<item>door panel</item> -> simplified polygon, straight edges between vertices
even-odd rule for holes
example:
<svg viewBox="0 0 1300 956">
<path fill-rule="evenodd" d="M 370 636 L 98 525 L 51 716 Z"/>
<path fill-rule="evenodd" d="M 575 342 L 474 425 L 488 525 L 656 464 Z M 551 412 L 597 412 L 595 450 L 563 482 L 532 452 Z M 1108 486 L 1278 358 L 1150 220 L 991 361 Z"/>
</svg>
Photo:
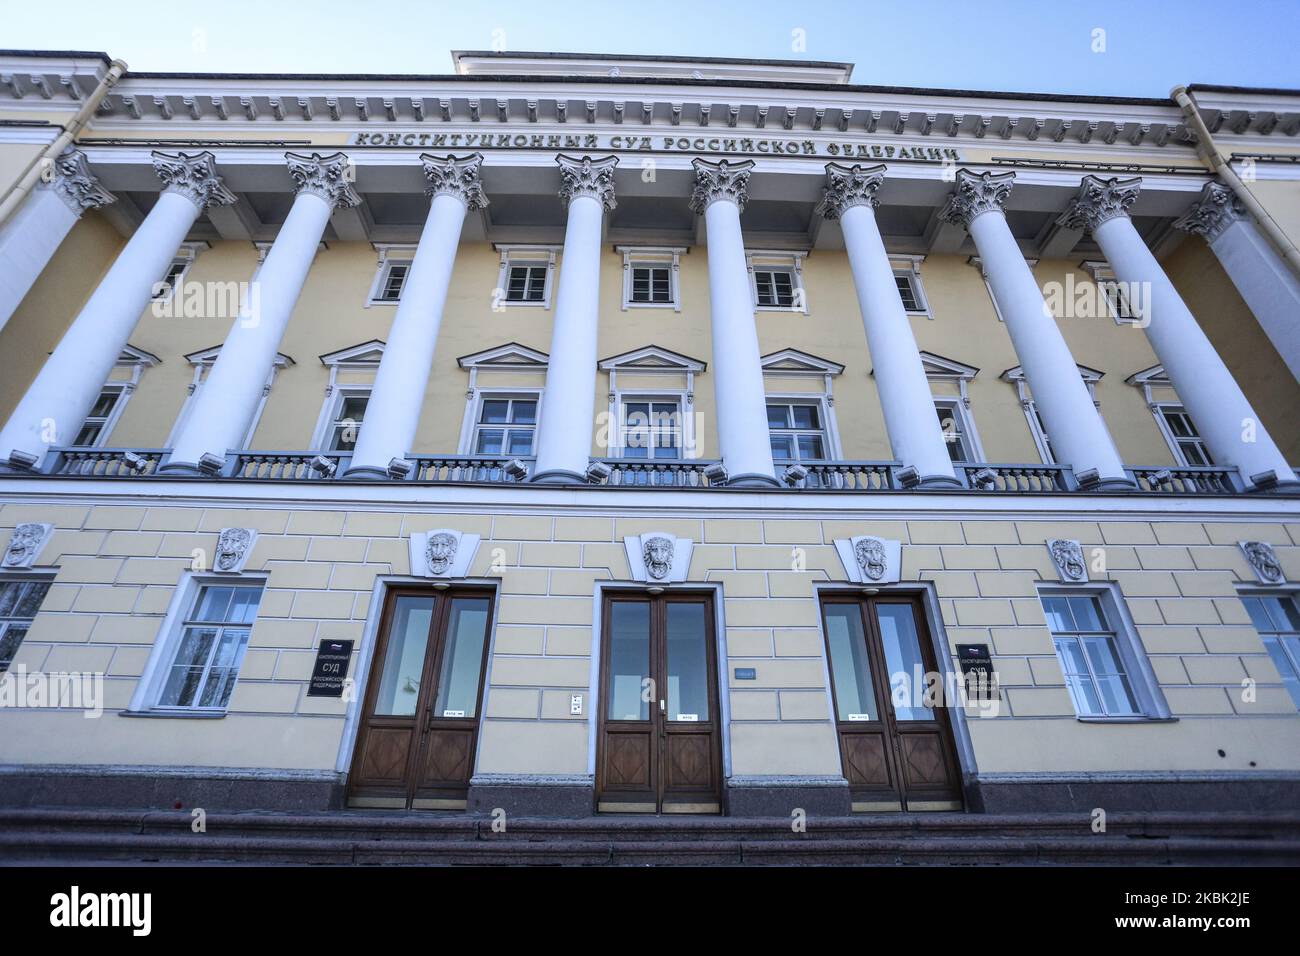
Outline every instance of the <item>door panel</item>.
<svg viewBox="0 0 1300 956">
<path fill-rule="evenodd" d="M 476 745 L 492 601 L 481 592 L 465 591 L 428 592 L 397 588 L 390 593 L 380 629 L 371 684 L 366 696 L 349 785 L 349 804 L 356 806 L 437 808 L 464 808 Z"/>
<path fill-rule="evenodd" d="M 926 690 L 939 672 L 919 604 L 911 597 L 884 595 L 878 597 L 834 596 L 823 600 L 823 617 L 844 769 L 855 810 L 918 809 L 948 809 L 961 807 L 960 771 L 948 715 L 941 692 L 927 696 Z"/>
<path fill-rule="evenodd" d="M 660 596 L 625 594 L 608 597 L 605 607 L 601 689 L 606 702 L 601 713 L 598 755 L 598 810 L 640 812 L 720 812 L 720 738 L 717 714 L 716 660 L 710 596 L 676 592 Z"/>
</svg>

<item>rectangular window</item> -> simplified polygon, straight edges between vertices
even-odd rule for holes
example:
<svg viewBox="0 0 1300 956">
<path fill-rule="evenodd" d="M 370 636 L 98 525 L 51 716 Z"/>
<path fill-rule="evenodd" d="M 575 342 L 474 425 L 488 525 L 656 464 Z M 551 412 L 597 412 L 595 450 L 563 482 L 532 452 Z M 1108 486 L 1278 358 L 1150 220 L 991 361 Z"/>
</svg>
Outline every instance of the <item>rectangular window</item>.
<svg viewBox="0 0 1300 956">
<path fill-rule="evenodd" d="M 778 308 L 793 308 L 795 303 L 795 287 L 793 271 L 785 269 L 755 269 L 753 273 L 755 282 L 756 300 L 759 307 Z"/>
<path fill-rule="evenodd" d="M 965 417 L 958 405 L 958 401 L 944 401 L 938 400 L 934 403 L 951 461 L 968 463 L 976 460 L 971 439 L 967 432 Z"/>
<path fill-rule="evenodd" d="M 769 435 L 773 458 L 777 461 L 827 461 L 828 443 L 819 403 L 775 403 L 769 402 L 767 408 Z"/>
<path fill-rule="evenodd" d="M 1183 463 L 1192 466 L 1206 466 L 1214 464 L 1204 441 L 1199 434 L 1189 415 L 1181 405 L 1160 405 L 1159 412 L 1175 445 L 1175 450 Z"/>
<path fill-rule="evenodd" d="M 508 271 L 508 281 L 506 293 L 506 301 L 511 302 L 541 303 L 545 301 L 545 291 L 548 267 L 542 264 L 530 264 L 526 265 L 511 265 Z"/>
<path fill-rule="evenodd" d="M 192 261 L 187 258 L 179 258 L 173 260 L 169 265 L 163 277 L 156 286 L 152 298 L 156 300 L 165 300 L 173 294 L 178 283 L 183 279 L 184 275 Z"/>
<path fill-rule="evenodd" d="M 624 401 L 623 408 L 623 438 L 622 457 L 633 459 L 678 459 L 682 457 L 681 451 L 682 443 L 680 405 L 676 400 L 645 400 Z"/>
<path fill-rule="evenodd" d="M 369 391 L 363 393 L 357 392 L 345 393 L 338 404 L 336 413 L 331 425 L 327 450 L 336 451 L 350 451 L 354 449 L 361 424 L 362 424 L 370 396 Z"/>
<path fill-rule="evenodd" d="M 1108 618 L 1103 603 L 1097 594 L 1056 592 L 1042 594 L 1041 600 L 1055 647 L 1076 712 L 1081 717 L 1130 717 L 1142 715 L 1128 668 L 1125 663 L 1114 624 Z"/>
<path fill-rule="evenodd" d="M 124 387 L 109 385 L 103 389 L 74 439 L 73 445 L 79 447 L 89 447 L 101 445 L 108 437 L 107 428 L 125 392 Z"/>
<path fill-rule="evenodd" d="M 262 585 L 230 585 L 213 583 L 201 585 L 192 610 L 182 625 L 178 646 L 169 668 L 157 705 L 166 708 L 191 709 L 223 709 L 228 705 L 262 596 Z"/>
<path fill-rule="evenodd" d="M 536 398 L 484 397 L 481 403 L 474 433 L 472 446 L 474 454 L 488 456 L 529 456 L 533 454 L 538 402 Z"/>
<path fill-rule="evenodd" d="M 894 276 L 899 295 L 905 310 L 909 312 L 926 312 L 926 306 L 920 292 L 918 280 L 914 273 L 909 272 L 895 273 Z"/>
<path fill-rule="evenodd" d="M 10 580 L 0 580 L 0 673 L 6 671 L 31 625 L 50 587 L 50 580 Z"/>
<path fill-rule="evenodd" d="M 1113 316 L 1118 323 L 1139 321 L 1141 317 L 1132 308 L 1128 300 L 1125 287 L 1113 279 L 1099 279 L 1098 284 Z"/>
<path fill-rule="evenodd" d="M 391 303 L 400 301 L 401 295 L 410 270 L 410 261 L 387 261 L 381 274 L 374 301 Z"/>
<path fill-rule="evenodd" d="M 1244 596 L 1242 600 L 1262 641 L 1281 677 L 1283 684 L 1298 708 L 1300 708 L 1300 606 L 1293 595 L 1269 595 Z"/>
<path fill-rule="evenodd" d="M 634 304 L 671 304 L 673 300 L 671 281 L 671 269 L 667 266 L 636 266 L 631 269 L 631 290 L 630 301 Z"/>
</svg>

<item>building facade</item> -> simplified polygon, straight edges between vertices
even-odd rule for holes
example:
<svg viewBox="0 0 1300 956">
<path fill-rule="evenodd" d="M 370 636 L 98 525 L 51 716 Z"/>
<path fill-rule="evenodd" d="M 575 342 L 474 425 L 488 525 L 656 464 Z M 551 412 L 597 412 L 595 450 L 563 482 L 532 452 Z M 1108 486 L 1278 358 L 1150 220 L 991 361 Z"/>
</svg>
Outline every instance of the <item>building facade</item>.
<svg viewBox="0 0 1300 956">
<path fill-rule="evenodd" d="M 419 76 L 147 75 L 95 53 L 0 52 L 0 539 L 9 541 L 0 570 L 0 801 L 9 804 L 294 808 L 381 807 L 574 816 L 616 812 L 757 815 L 935 810 L 1297 808 L 1300 787 L 1300 369 L 1300 92 L 1193 87 L 1166 101 L 863 87 L 845 64 L 456 52 L 454 75 Z"/>
</svg>

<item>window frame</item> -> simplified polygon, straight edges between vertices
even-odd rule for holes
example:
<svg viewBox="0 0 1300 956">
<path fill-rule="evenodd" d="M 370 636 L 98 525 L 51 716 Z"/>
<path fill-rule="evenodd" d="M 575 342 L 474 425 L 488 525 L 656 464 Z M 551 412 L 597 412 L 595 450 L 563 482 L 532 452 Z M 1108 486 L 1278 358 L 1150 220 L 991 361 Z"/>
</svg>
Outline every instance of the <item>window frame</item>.
<svg viewBox="0 0 1300 956">
<path fill-rule="evenodd" d="M 1138 631 L 1117 584 L 1109 582 L 1096 582 L 1085 584 L 1064 584 L 1052 582 L 1038 582 L 1037 589 L 1040 607 L 1045 597 L 1092 597 L 1097 599 L 1114 640 L 1115 650 L 1124 667 L 1138 713 L 1129 715 L 1081 714 L 1066 681 L 1063 685 L 1075 711 L 1075 720 L 1086 723 L 1138 723 L 1174 720 Z M 1065 668 L 1055 645 L 1058 634 L 1045 625 L 1053 642 L 1053 654 L 1064 675 Z"/>
<path fill-rule="evenodd" d="M 1029 429 L 1044 465 L 1054 465 L 1058 463 L 1050 445 L 1050 441 L 1025 377 L 1022 366 L 1015 366 L 1003 373 L 999 378 L 1014 385 Z M 1076 365 L 1095 408 L 1100 412 L 1100 403 L 1096 396 L 1095 387 L 1105 373 L 1080 365 Z"/>
<path fill-rule="evenodd" d="M 694 442 L 687 423 L 689 405 L 685 394 L 674 390 L 636 389 L 623 389 L 618 392 L 615 402 L 619 443 L 609 450 L 617 453 L 609 456 L 631 462 L 674 462 L 690 460 L 686 454 L 689 442 Z M 674 404 L 677 409 L 677 422 L 676 431 L 678 456 L 674 458 L 658 458 L 649 453 L 644 457 L 632 457 L 625 454 L 627 447 L 626 440 L 629 430 L 627 424 L 627 407 L 629 403 Z M 647 452 L 652 451 L 654 446 L 647 446 Z"/>
<path fill-rule="evenodd" d="M 965 464 L 981 464 L 986 460 L 972 416 L 965 400 L 957 396 L 932 395 L 932 400 L 938 414 L 939 407 L 951 408 L 953 412 L 953 419 L 956 423 L 960 434 L 966 444 L 969 457 L 960 459 L 954 459 L 954 464 L 958 462 Z M 945 445 L 950 444 L 945 434 Z"/>
<path fill-rule="evenodd" d="M 557 252 L 562 247 L 541 245 L 497 245 L 497 249 L 500 254 L 500 262 L 496 288 L 500 295 L 494 295 L 494 305 L 497 310 L 512 308 L 535 308 L 550 309 L 555 282 Z M 542 300 L 532 301 L 508 299 L 510 270 L 519 267 L 541 267 L 545 268 Z"/>
<path fill-rule="evenodd" d="M 753 250 L 746 250 L 746 260 L 753 308 L 758 312 L 799 313 L 807 315 L 810 311 L 807 291 L 803 278 L 803 260 L 808 254 L 801 252 Z M 759 304 L 757 272 L 788 272 L 791 276 L 792 304 L 788 306 Z"/>
<path fill-rule="evenodd" d="M 1237 592 L 1244 611 L 1249 615 L 1244 603 L 1246 598 L 1288 598 L 1300 611 L 1300 588 L 1293 584 L 1288 583 L 1279 585 L 1246 584 L 1238 587 Z M 1279 642 L 1280 651 L 1292 665 L 1298 678 L 1300 678 L 1300 647 L 1293 653 L 1283 642 Z M 1262 652 L 1276 668 L 1276 664 L 1270 651 L 1264 633 L 1260 631 L 1251 617 L 1250 625 L 1260 639 Z M 1300 712 L 1300 691 L 1293 695 L 1287 688 L 1284 675 L 1278 674 L 1283 678 L 1281 688 L 1289 694 Z M 1294 632 L 1268 631 L 1269 636 L 1274 636 L 1280 633 L 1300 635 L 1300 630 Z"/>
<path fill-rule="evenodd" d="M 1214 460 L 1204 437 L 1199 431 L 1190 413 L 1182 402 L 1174 400 L 1167 401 L 1153 401 L 1150 406 L 1163 436 L 1178 464 L 1187 467 L 1214 467 Z M 1196 465 L 1189 461 L 1183 448 L 1182 441 L 1175 435 L 1166 418 L 1166 412 L 1172 412 L 1184 415 L 1196 434 L 1194 439 L 1183 439 L 1189 441 L 1194 441 L 1199 447 L 1208 465 Z"/>
<path fill-rule="evenodd" d="M 537 439 L 541 416 L 543 389 L 520 388 L 508 389 L 488 389 L 477 389 L 472 400 L 472 413 L 469 418 L 469 430 L 462 443 L 460 454 L 472 457 L 497 458 L 507 459 L 516 458 L 535 458 L 537 450 Z M 507 431 L 512 427 L 530 429 L 533 436 L 531 451 L 523 455 L 513 454 L 507 451 L 503 440 L 503 451 L 496 456 L 476 451 L 479 433 L 483 427 L 498 428 Z M 498 425 L 481 423 L 484 404 L 488 401 L 502 401 L 533 401 L 536 405 L 533 424 L 529 425 L 506 423 Z"/>
<path fill-rule="evenodd" d="M 386 306 L 394 306 L 399 305 L 410 275 L 410 269 L 413 263 L 415 246 L 380 245 L 375 247 L 379 254 L 377 268 L 364 305 L 368 308 L 375 305 Z M 392 269 L 402 265 L 407 271 L 403 279 L 396 298 L 385 298 L 382 294 L 388 282 Z"/>
<path fill-rule="evenodd" d="M 812 393 L 799 394 L 795 393 L 769 394 L 765 396 L 765 406 L 770 405 L 790 406 L 804 405 L 816 408 L 820 427 L 816 429 L 785 428 L 777 431 L 797 436 L 793 446 L 797 457 L 798 449 L 797 435 L 815 433 L 822 439 L 823 457 L 819 459 L 788 458 L 778 458 L 773 454 L 774 464 L 825 464 L 833 462 L 838 458 L 838 443 L 832 435 L 832 422 L 824 395 Z M 768 424 L 769 442 L 773 434 L 772 426 Z"/>
<path fill-rule="evenodd" d="M 1141 315 L 1121 316 L 1116 302 L 1125 291 L 1109 263 L 1104 261 L 1086 260 L 1078 265 L 1087 271 L 1096 285 L 1108 312 L 1117 326 L 1136 325 L 1140 327 L 1144 321 Z"/>
<path fill-rule="evenodd" d="M 239 672 L 251 642 L 252 632 L 261 613 L 261 604 L 265 601 L 269 578 L 268 572 L 243 572 L 231 574 L 185 571 L 178 583 L 146 664 L 124 716 L 193 719 L 222 719 L 230 713 L 229 707 L 183 707 L 163 705 L 159 703 L 182 640 L 186 624 L 197 609 L 197 601 L 205 586 L 258 586 L 262 589 L 258 604 L 258 612 L 248 625 L 250 636 L 241 651 L 231 693 L 232 698 L 242 678 Z"/>
<path fill-rule="evenodd" d="M 130 382 L 109 380 L 105 382 L 96 398 L 96 405 L 105 392 L 112 391 L 117 394 L 107 415 L 104 416 L 94 440 L 87 444 L 76 444 L 75 440 L 95 416 L 88 414 L 78 428 L 71 447 L 86 448 L 101 448 L 107 445 L 108 438 L 120 419 L 125 406 L 134 389 Z M 94 404 L 90 410 L 94 411 Z"/>
<path fill-rule="evenodd" d="M 680 284 L 680 256 L 688 251 L 685 247 L 636 247 L 618 246 L 615 250 L 623 255 L 623 287 L 622 310 L 637 309 L 669 309 L 681 313 L 682 303 Z M 642 302 L 633 300 L 634 272 L 636 268 L 667 268 L 669 276 L 669 300 L 665 302 Z"/>
<path fill-rule="evenodd" d="M 203 250 L 209 248 L 209 242 L 183 242 L 176 254 L 169 262 L 164 274 L 153 284 L 169 283 L 166 291 L 156 294 L 151 286 L 150 301 L 151 305 L 169 302 L 173 298 L 178 287 L 183 285 L 199 254 Z M 177 266 L 181 266 L 176 275 L 168 282 L 168 278 Z"/>
<path fill-rule="evenodd" d="M 934 319 L 920 273 L 920 266 L 926 257 L 922 255 L 914 256 L 891 255 L 889 258 L 896 285 L 899 279 L 907 280 L 916 308 L 909 309 L 899 292 L 900 302 L 908 316 L 923 316 L 929 319 Z"/>
<path fill-rule="evenodd" d="M 335 449 L 329 447 L 339 423 L 344 405 L 349 398 L 365 397 L 368 401 L 373 390 L 373 384 L 361 383 L 335 383 L 330 388 L 324 400 L 311 446 L 313 451 L 323 454 L 351 454 L 354 449 Z M 357 423 L 358 438 L 364 420 L 364 414 L 362 420 Z"/>
<path fill-rule="evenodd" d="M 20 651 L 27 639 L 30 629 L 41 612 L 44 602 L 48 597 L 48 588 L 55 583 L 56 574 L 48 571 L 6 571 L 0 574 L 0 586 L 8 584 L 27 584 L 32 583 L 45 584 L 47 589 L 28 624 L 28 630 L 14 649 L 14 656 L 7 662 L 0 660 L 0 676 L 8 672 L 14 659 Z M 26 620 L 10 616 L 0 619 L 0 639 L 8 632 L 10 624 L 16 620 Z"/>
<path fill-rule="evenodd" d="M 220 352 L 220 346 L 189 354 L 186 358 L 194 369 L 191 381 L 187 388 L 187 393 L 168 436 L 165 447 L 173 447 L 194 407 L 196 396 L 205 382 Z M 253 438 L 259 425 L 276 379 L 281 370 L 294 364 L 293 360 L 279 352 L 264 384 L 260 398 L 242 442 L 243 449 L 252 449 Z"/>
</svg>

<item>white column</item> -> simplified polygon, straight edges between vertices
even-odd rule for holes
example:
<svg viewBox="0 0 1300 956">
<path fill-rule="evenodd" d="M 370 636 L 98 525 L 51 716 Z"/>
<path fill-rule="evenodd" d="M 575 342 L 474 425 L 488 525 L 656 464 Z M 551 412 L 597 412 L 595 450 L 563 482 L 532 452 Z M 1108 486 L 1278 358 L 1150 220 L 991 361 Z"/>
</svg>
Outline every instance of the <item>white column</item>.
<svg viewBox="0 0 1300 956">
<path fill-rule="evenodd" d="M 256 278 L 257 287 L 241 309 L 203 385 L 162 471 L 192 472 L 206 453 L 221 457 L 240 446 L 259 403 L 285 329 L 297 301 L 332 211 L 338 206 L 354 206 L 360 201 L 348 181 L 349 160 L 343 153 L 302 155 L 286 153 L 289 172 L 295 183 L 296 198 Z"/>
<path fill-rule="evenodd" d="M 545 482 L 584 481 L 590 454 L 595 411 L 600 255 L 603 211 L 615 208 L 613 177 L 617 157 L 577 159 L 562 155 L 557 157 L 562 181 L 560 196 L 567 206 L 567 220 L 552 340 L 538 432 L 537 457 L 533 480 Z"/>
<path fill-rule="evenodd" d="M 173 154 L 152 153 L 155 170 L 165 185 L 162 194 L 66 332 L 0 433 L 0 461 L 7 461 L 14 450 L 41 458 L 49 447 L 71 441 L 94 402 L 151 298 L 154 284 L 159 281 L 201 211 L 208 205 L 234 203 L 234 198 L 219 181 L 212 153 Z"/>
<path fill-rule="evenodd" d="M 487 206 L 479 178 L 482 156 L 476 153 L 459 159 L 451 154 L 442 159 L 428 154 L 421 155 L 431 206 L 401 296 L 374 383 L 363 424 L 358 435 L 347 477 L 387 478 L 389 461 L 404 458 L 412 449 L 429 377 L 466 211 Z"/>
<path fill-rule="evenodd" d="M 1002 208 L 1016 176 L 1013 172 L 976 174 L 963 169 L 957 172 L 957 187 L 940 216 L 946 221 L 965 225 L 973 238 L 999 310 L 1020 361 L 1058 462 L 1070 465 L 1076 476 L 1095 470 L 1100 480 L 1098 487 L 1132 487 L 1120 457 L 1064 339 L 1008 225 Z"/>
<path fill-rule="evenodd" d="M 1133 225 L 1126 211 L 1138 197 L 1140 178 L 1106 180 L 1090 175 L 1083 177 L 1080 192 L 1060 221 L 1069 227 L 1090 229 L 1118 280 L 1130 288 L 1129 300 L 1144 321 L 1147 338 L 1217 464 L 1236 465 L 1248 486 L 1254 484 L 1252 478 L 1272 471 L 1279 482 L 1295 482 L 1295 475 L 1208 338 Z"/>
<path fill-rule="evenodd" d="M 1198 201 L 1189 212 L 1174 223 L 1175 227 L 1203 237 L 1294 377 L 1300 379 L 1300 281 L 1257 227 L 1244 205 L 1226 185 L 1216 181 L 1206 184 Z"/>
<path fill-rule="evenodd" d="M 710 298 L 714 390 L 719 443 L 729 483 L 742 486 L 777 486 L 771 451 L 766 411 L 766 398 L 751 289 L 740 222 L 753 161 L 712 163 L 698 158 L 693 161 L 696 177 L 690 208 L 705 218 Z"/>
<path fill-rule="evenodd" d="M 827 183 L 819 209 L 826 218 L 840 220 L 894 459 L 915 468 L 924 486 L 959 486 L 934 405 L 931 390 L 876 220 L 874 209 L 879 203 L 876 194 L 884 180 L 885 166 L 844 166 L 833 163 L 827 164 Z"/>
<path fill-rule="evenodd" d="M 49 169 L 49 176 L 33 192 L 16 214 L 0 228 L 0 328 L 4 327 L 75 223 L 86 210 L 101 207 L 115 201 L 115 197 L 102 187 L 90 171 L 84 153 L 68 149 Z"/>
</svg>

